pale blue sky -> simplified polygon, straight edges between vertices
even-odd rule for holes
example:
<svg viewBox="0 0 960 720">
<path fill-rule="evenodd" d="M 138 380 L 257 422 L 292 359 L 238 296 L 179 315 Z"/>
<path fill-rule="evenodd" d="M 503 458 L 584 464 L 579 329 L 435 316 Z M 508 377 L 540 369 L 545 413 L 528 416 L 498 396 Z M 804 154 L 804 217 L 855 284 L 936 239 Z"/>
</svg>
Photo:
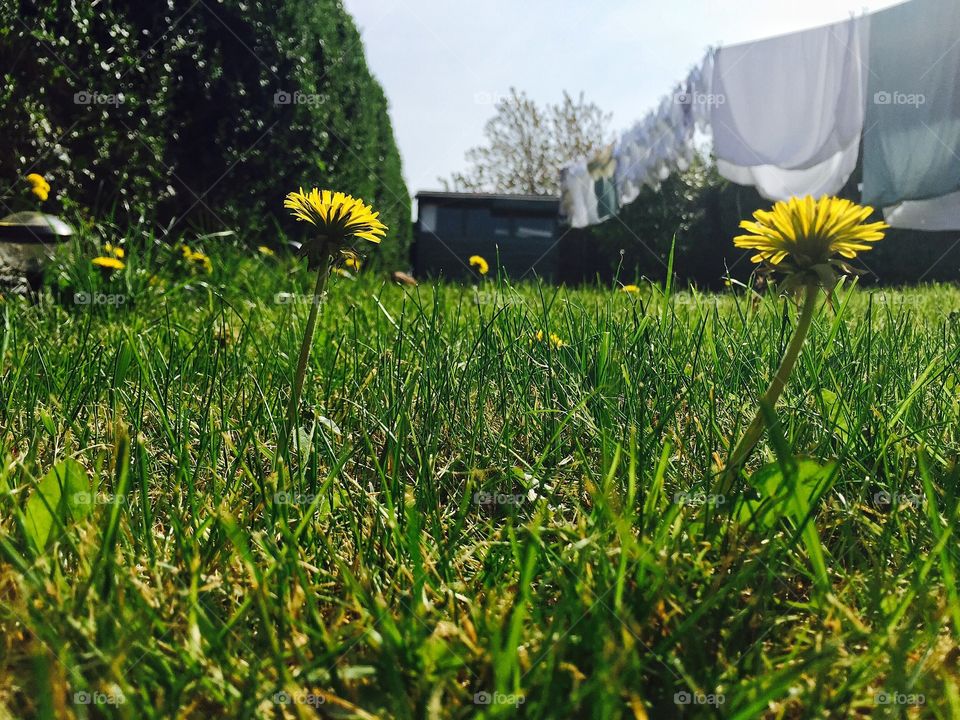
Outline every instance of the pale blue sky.
<svg viewBox="0 0 960 720">
<path fill-rule="evenodd" d="M 707 47 L 752 40 L 819 25 L 897 4 L 897 0 L 591 0 L 344 0 L 362 32 L 370 67 L 385 88 L 410 192 L 440 187 L 436 179 L 466 167 L 465 150 L 483 141 L 483 125 L 493 112 L 492 102 L 514 85 L 540 102 L 558 101 L 563 91 L 580 92 L 613 115 L 612 130 L 625 129 L 659 101 L 703 56 Z"/>
</svg>

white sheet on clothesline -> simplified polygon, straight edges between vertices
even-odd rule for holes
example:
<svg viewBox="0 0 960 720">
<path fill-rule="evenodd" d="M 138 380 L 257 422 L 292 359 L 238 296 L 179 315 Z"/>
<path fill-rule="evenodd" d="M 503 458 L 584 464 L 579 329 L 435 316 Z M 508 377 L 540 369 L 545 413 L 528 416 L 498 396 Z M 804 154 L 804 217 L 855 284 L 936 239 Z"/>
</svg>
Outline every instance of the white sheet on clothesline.
<svg viewBox="0 0 960 720">
<path fill-rule="evenodd" d="M 856 167 L 864 120 L 867 78 L 868 18 L 862 17 L 823 27 L 751 43 L 721 48 L 715 54 L 711 92 L 720 100 L 711 109 L 710 119 L 719 173 L 737 184 L 754 185 L 763 196 L 777 201 L 795 195 L 817 195 L 838 193 Z"/>
</svg>

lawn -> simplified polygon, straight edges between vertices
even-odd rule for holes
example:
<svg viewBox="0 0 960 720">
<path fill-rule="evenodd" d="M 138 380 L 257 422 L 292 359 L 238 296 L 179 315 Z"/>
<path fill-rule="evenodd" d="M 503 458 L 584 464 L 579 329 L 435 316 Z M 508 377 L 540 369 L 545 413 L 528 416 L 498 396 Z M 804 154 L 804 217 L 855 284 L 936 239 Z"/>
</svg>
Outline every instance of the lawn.
<svg viewBox="0 0 960 720">
<path fill-rule="evenodd" d="M 313 348 L 289 470 L 273 461 L 314 279 L 286 256 L 241 249 L 226 237 L 197 241 L 213 263 L 209 274 L 147 238 L 127 249 L 127 266 L 109 278 L 90 265 L 91 241 L 66 247 L 36 303 L 9 297 L 0 306 L 0 717 L 677 718 L 960 717 L 960 545 L 957 540 L 960 433 L 960 288 L 938 286 L 892 291 L 841 288 L 822 308 L 769 431 L 734 489 L 719 493 L 719 471 L 781 357 L 797 313 L 793 300 L 736 289 L 706 296 L 643 283 L 635 294 L 600 286 L 572 289 L 486 279 L 474 285 L 396 286 L 374 272 L 332 279 Z M 791 511 L 744 513 L 764 499 L 752 490 L 760 469 L 799 486 L 802 467 L 816 467 L 815 485 Z M 37 530 L 55 466 L 90 492 L 71 503 L 54 496 L 47 531 Z"/>
</svg>

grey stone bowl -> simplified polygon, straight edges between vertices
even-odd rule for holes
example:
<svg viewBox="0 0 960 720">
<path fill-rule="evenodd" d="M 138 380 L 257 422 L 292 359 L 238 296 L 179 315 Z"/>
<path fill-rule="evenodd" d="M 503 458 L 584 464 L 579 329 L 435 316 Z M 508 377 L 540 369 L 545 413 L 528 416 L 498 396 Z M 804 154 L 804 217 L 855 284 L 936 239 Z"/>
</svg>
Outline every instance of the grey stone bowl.
<svg viewBox="0 0 960 720">
<path fill-rule="evenodd" d="M 73 234 L 73 230 L 66 222 L 55 216 L 33 211 L 14 213 L 0 219 L 0 269 L 10 272 L 24 274 L 38 273 L 50 257 L 56 245 L 69 239 Z"/>
</svg>

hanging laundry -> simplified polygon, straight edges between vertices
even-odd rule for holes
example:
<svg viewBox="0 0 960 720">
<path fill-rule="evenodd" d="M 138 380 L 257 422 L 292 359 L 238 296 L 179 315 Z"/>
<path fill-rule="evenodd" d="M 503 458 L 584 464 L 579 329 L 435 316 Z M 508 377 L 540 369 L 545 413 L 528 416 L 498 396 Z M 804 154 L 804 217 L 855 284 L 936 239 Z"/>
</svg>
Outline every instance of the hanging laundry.
<svg viewBox="0 0 960 720">
<path fill-rule="evenodd" d="M 657 109 L 622 135 L 616 146 L 615 155 L 617 162 L 615 181 L 618 192 L 618 200 L 621 207 L 635 200 L 644 185 L 655 190 L 676 170 L 684 171 L 691 165 L 695 154 L 694 133 L 700 120 L 695 102 L 705 98 L 705 86 L 702 80 L 701 68 L 693 70 L 687 81 L 676 86 L 671 94 L 663 98 Z"/>
<path fill-rule="evenodd" d="M 701 65 L 695 68 L 689 75 L 687 81 L 687 92 L 691 106 L 694 129 L 705 133 L 709 130 L 711 110 L 716 105 L 726 100 L 713 92 L 713 72 L 716 49 L 709 49 Z"/>
<path fill-rule="evenodd" d="M 863 127 L 866 90 L 866 53 L 870 21 L 863 17 L 761 41 L 720 48 L 713 59 L 711 92 L 719 101 L 711 107 L 710 118 L 719 173 L 736 183 L 754 185 L 768 199 L 780 200 L 795 195 L 838 193 L 856 166 Z"/>
<path fill-rule="evenodd" d="M 939 231 L 960 230 L 960 191 L 932 199 L 915 201 L 907 201 L 884 209 L 884 220 L 894 228 L 928 231 Z"/>
<path fill-rule="evenodd" d="M 572 227 L 580 228 L 599 223 L 599 219 L 595 189 L 595 182 L 588 171 L 586 160 L 579 160 L 564 168 L 561 172 L 561 212 Z"/>
<path fill-rule="evenodd" d="M 614 145 L 611 145 L 602 150 L 592 159 L 587 164 L 587 169 L 594 182 L 594 191 L 596 198 L 597 215 L 600 221 L 616 215 L 619 209 L 615 179 L 617 160 L 614 156 Z"/>
<path fill-rule="evenodd" d="M 811 196 L 834 195 L 840 190 L 855 170 L 859 156 L 859 143 L 855 143 L 843 151 L 836 154 L 826 161 L 807 169 L 787 170 L 771 165 L 761 165 L 749 167 L 739 166 L 717 159 L 717 169 L 721 176 L 735 183 L 742 185 L 755 186 L 760 194 L 767 199 L 776 200 L 786 199 L 796 196 Z"/>
<path fill-rule="evenodd" d="M 697 131 L 712 131 L 718 172 L 734 183 L 754 186 L 768 199 L 778 200 L 800 195 L 819 195 L 839 193 L 857 167 L 863 142 L 863 203 L 884 207 L 885 218 L 895 227 L 929 230 L 960 229 L 960 10 L 959 0 L 912 0 L 874 14 L 810 30 L 708 52 L 701 66 L 694 69 L 657 108 L 621 136 L 608 156 L 578 162 L 562 172 L 564 205 L 576 226 L 593 224 L 636 199 L 644 185 L 655 190 L 675 171 L 687 168 L 695 156 L 694 136 Z"/>
<path fill-rule="evenodd" d="M 940 198 L 960 191 L 960 29 L 960 4 L 955 0 L 913 0 L 872 15 L 870 46 L 870 76 L 864 140 L 863 199 L 866 204 L 889 206 L 908 200 L 900 208 L 888 207 L 886 213 L 895 226 L 922 229 L 960 229 L 960 204 L 955 197 Z"/>
</svg>

